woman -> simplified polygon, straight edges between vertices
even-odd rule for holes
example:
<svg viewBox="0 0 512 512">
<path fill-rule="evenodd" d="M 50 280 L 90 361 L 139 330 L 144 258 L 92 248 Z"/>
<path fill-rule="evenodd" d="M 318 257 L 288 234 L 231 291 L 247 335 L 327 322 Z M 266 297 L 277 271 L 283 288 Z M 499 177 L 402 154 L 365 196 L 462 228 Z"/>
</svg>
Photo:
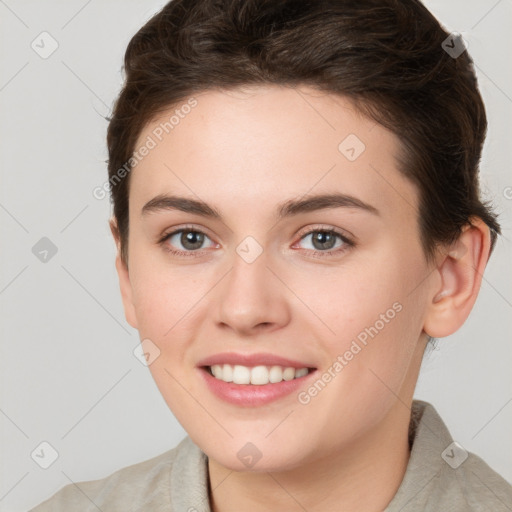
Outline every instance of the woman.
<svg viewBox="0 0 512 512">
<path fill-rule="evenodd" d="M 114 109 L 108 131 L 109 181 L 114 211 L 110 226 L 118 249 L 116 264 L 127 321 L 140 332 L 144 356 L 162 395 L 188 435 L 176 448 L 148 461 L 122 469 L 104 479 L 67 486 L 34 511 L 58 510 L 289 511 L 512 510 L 512 487 L 480 459 L 455 442 L 432 405 L 412 399 L 423 355 L 431 340 L 455 333 L 466 320 L 478 296 L 482 275 L 500 229 L 495 215 L 478 195 L 478 165 L 486 128 L 486 117 L 470 58 L 461 39 L 446 32 L 420 2 L 388 0 L 343 1 L 173 0 L 132 38 L 125 56 L 126 81 Z"/>
</svg>

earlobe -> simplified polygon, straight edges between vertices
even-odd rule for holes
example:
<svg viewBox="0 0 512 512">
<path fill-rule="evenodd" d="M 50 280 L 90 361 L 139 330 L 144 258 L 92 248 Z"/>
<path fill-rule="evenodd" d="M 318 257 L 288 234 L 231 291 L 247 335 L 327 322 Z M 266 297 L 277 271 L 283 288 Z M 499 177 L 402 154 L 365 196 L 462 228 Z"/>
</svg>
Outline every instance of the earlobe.
<svg viewBox="0 0 512 512">
<path fill-rule="evenodd" d="M 444 337 L 454 333 L 461 327 L 469 315 L 478 295 L 484 270 L 488 260 L 490 248 L 490 232 L 488 226 L 479 219 L 472 219 L 472 223 L 464 227 L 460 236 L 438 260 L 437 271 L 441 284 L 433 291 L 431 301 L 427 309 L 424 326 L 424 330 L 429 336 L 437 338 Z"/>
<path fill-rule="evenodd" d="M 116 244 L 117 252 L 115 261 L 115 265 L 118 276 L 120 289 L 126 320 L 133 328 L 138 329 L 133 300 L 133 295 L 129 272 L 128 265 L 121 259 L 121 248 L 119 232 L 115 219 L 110 219 L 110 228 Z"/>
</svg>

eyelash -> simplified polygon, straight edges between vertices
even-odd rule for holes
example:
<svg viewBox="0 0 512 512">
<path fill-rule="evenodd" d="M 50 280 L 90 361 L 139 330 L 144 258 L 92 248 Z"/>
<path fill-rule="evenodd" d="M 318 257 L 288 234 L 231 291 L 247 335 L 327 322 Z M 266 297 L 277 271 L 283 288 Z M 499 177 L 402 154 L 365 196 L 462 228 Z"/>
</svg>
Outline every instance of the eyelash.
<svg viewBox="0 0 512 512">
<path fill-rule="evenodd" d="M 307 249 L 306 251 L 312 251 L 315 255 L 313 256 L 318 258 L 339 256 L 342 253 L 356 246 L 356 244 L 336 229 L 332 227 L 315 227 L 301 235 L 299 241 L 314 233 L 322 233 L 333 234 L 343 241 L 343 246 L 337 248 L 324 251 L 311 249 Z M 165 234 L 158 240 L 158 244 L 162 246 L 166 251 L 176 256 L 191 257 L 200 257 L 203 250 L 183 251 L 172 249 L 166 242 L 173 236 L 179 233 L 188 232 L 198 233 L 210 238 L 205 232 L 192 226 L 184 226 Z"/>
</svg>

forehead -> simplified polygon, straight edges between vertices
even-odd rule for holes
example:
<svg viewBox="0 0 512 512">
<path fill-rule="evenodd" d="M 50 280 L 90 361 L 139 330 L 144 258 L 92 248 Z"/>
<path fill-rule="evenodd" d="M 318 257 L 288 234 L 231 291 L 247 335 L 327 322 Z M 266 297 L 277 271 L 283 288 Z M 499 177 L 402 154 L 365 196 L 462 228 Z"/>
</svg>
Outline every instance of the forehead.
<svg viewBox="0 0 512 512">
<path fill-rule="evenodd" d="M 129 203 L 140 210 L 145 203 L 160 194 L 179 194 L 202 199 L 220 210 L 242 208 L 247 213 L 269 209 L 286 198 L 298 197 L 310 193 L 343 193 L 353 195 L 383 211 L 410 216 L 412 211 L 417 209 L 417 194 L 414 186 L 398 172 L 397 164 L 400 142 L 394 134 L 359 113 L 347 98 L 306 87 L 254 86 L 228 90 L 205 91 L 194 96 L 193 101 L 187 98 L 147 124 L 138 139 L 136 150 L 145 145 L 151 148 L 132 170 Z"/>
</svg>

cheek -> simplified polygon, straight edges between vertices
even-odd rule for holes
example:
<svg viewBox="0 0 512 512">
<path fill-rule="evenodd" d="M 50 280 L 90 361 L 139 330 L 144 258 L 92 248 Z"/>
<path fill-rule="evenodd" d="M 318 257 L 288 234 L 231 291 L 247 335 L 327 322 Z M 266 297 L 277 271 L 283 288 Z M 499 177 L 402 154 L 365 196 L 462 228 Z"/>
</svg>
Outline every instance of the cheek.
<svg viewBox="0 0 512 512">
<path fill-rule="evenodd" d="M 418 312 L 405 301 L 403 289 L 399 286 L 394 288 L 388 287 L 369 295 L 357 287 L 349 297 L 337 301 L 338 313 L 328 316 L 329 308 L 325 310 L 325 321 L 337 334 L 322 337 L 325 359 L 317 377 L 326 384 L 315 382 L 308 388 L 302 389 L 298 399 L 300 404 L 297 417 L 313 431 L 316 425 L 321 425 L 327 451 L 333 439 L 340 439 L 340 443 L 358 436 L 379 423 L 406 389 L 403 384 L 409 381 L 408 376 L 414 356 L 421 325 Z"/>
<path fill-rule="evenodd" d="M 405 307 L 413 278 L 407 270 L 398 269 L 388 264 L 379 264 L 379 260 L 366 263 L 362 262 L 355 265 L 330 269 L 330 272 L 320 272 L 305 274 L 299 277 L 290 275 L 289 279 L 293 279 L 295 289 L 305 305 L 313 312 L 329 331 L 332 339 L 345 339 L 354 337 L 376 323 L 379 331 L 386 330 L 398 315 L 398 310 Z"/>
<path fill-rule="evenodd" d="M 139 261 L 132 278 L 135 308 L 140 339 L 149 339 L 158 349 L 158 357 L 148 366 L 151 374 L 165 401 L 180 422 L 185 421 L 192 410 L 194 414 L 200 414 L 200 408 L 196 410 L 194 402 L 190 397 L 197 395 L 194 381 L 190 377 L 191 366 L 189 346 L 197 334 L 194 330 L 201 323 L 196 320 L 198 302 L 205 293 L 204 282 L 185 273 L 170 270 L 151 262 L 147 264 Z"/>
<path fill-rule="evenodd" d="M 316 275 L 314 279 L 304 276 L 298 287 L 301 296 L 318 318 L 317 322 L 323 334 L 321 339 L 326 358 L 323 364 L 330 366 L 342 355 L 344 365 L 360 368 L 359 375 L 348 372 L 345 378 L 358 379 L 365 375 L 367 379 L 375 381 L 376 377 L 368 373 L 370 368 L 379 373 L 392 385 L 398 387 L 407 370 L 422 330 L 424 309 L 421 287 L 414 289 L 426 275 L 426 271 L 419 263 L 406 264 L 404 253 L 399 261 L 396 249 L 365 262 L 363 259 L 345 270 L 341 267 L 330 272 Z M 417 257 L 411 252 L 409 256 L 412 263 Z"/>
<path fill-rule="evenodd" d="M 196 272 L 172 269 L 152 260 L 140 258 L 134 259 L 133 266 L 134 271 L 130 276 L 132 285 L 133 301 L 141 336 L 166 339 L 172 336 L 176 326 L 184 321 L 188 321 L 189 314 L 193 312 L 194 306 L 207 291 L 207 284 L 205 280 L 198 277 Z"/>
</svg>

